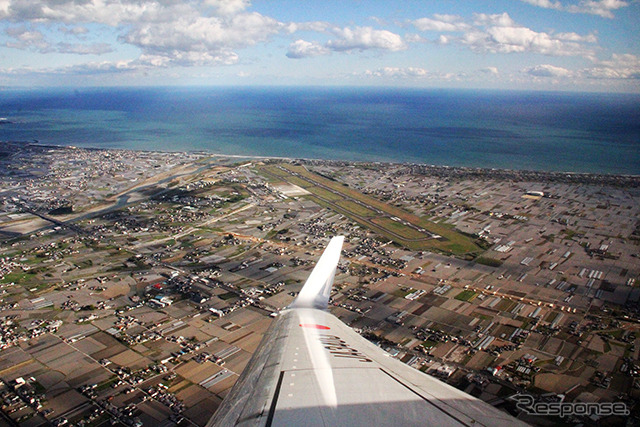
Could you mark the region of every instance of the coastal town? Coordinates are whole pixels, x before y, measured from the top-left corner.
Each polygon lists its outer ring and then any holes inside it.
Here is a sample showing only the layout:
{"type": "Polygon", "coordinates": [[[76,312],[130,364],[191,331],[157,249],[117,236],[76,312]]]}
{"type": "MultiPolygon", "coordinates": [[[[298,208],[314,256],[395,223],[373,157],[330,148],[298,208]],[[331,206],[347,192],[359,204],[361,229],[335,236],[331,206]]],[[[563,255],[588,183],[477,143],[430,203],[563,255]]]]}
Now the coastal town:
{"type": "Polygon", "coordinates": [[[144,426],[204,426],[236,382],[275,316],[293,301],[331,236],[344,235],[345,243],[330,302],[331,312],[393,357],[535,425],[594,423],[618,425],[640,421],[640,176],[461,168],[412,164],[236,157],[200,152],[176,153],[60,147],[5,141],[0,146],[0,423],[15,426],[144,426]],[[526,394],[544,402],[618,403],[626,414],[541,415],[523,412],[513,397],[526,394]]]}

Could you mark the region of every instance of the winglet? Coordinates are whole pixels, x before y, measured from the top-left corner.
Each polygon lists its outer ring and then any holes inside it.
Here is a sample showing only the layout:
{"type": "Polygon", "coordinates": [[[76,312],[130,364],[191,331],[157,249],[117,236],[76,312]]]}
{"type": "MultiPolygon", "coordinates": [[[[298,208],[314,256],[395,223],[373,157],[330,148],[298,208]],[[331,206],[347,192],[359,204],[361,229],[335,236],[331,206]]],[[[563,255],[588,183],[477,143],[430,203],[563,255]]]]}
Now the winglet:
{"type": "Polygon", "coordinates": [[[344,236],[337,236],[332,238],[317,264],[311,273],[297,297],[289,308],[308,308],[327,309],[329,298],[341,252],[344,236]]]}

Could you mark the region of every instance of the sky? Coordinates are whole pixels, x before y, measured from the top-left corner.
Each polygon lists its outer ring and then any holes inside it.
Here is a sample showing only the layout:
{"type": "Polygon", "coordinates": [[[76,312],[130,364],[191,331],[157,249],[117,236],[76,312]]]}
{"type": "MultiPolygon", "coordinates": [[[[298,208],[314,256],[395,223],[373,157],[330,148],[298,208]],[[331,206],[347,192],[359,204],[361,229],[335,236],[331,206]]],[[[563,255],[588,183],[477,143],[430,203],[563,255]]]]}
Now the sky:
{"type": "Polygon", "coordinates": [[[0,0],[0,87],[117,86],[182,85],[243,86],[247,85],[330,86],[385,86],[435,88],[504,89],[620,92],[640,93],[640,0],[467,0],[461,1],[289,0],[0,0]]]}

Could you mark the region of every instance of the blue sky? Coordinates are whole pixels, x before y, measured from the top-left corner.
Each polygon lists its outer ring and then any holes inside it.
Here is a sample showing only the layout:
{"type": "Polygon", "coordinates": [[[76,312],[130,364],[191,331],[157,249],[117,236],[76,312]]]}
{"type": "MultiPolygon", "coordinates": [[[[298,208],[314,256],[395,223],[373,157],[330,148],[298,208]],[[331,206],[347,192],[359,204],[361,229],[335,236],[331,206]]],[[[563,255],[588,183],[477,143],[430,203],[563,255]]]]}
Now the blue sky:
{"type": "Polygon", "coordinates": [[[557,90],[621,92],[640,92],[640,1],[634,0],[385,1],[343,0],[253,0],[0,0],[0,87],[45,86],[234,85],[326,85],[557,90]]]}

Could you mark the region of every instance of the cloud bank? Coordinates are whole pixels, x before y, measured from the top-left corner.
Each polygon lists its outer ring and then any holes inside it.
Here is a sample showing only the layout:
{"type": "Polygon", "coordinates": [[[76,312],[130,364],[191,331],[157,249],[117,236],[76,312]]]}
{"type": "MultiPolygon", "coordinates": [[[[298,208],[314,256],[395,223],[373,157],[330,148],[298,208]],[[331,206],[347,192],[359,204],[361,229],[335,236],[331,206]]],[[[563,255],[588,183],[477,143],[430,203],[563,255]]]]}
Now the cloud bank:
{"type": "Polygon", "coordinates": [[[605,18],[614,18],[613,11],[629,6],[628,1],[616,0],[582,0],[577,3],[565,5],[559,1],[545,0],[520,0],[526,3],[536,6],[544,8],[579,14],[587,14],[596,15],[605,18]]]}
{"type": "MultiPolygon", "coordinates": [[[[268,8],[273,12],[258,13],[248,0],[0,0],[0,46],[13,53],[15,58],[29,58],[28,65],[5,66],[0,75],[53,75],[74,74],[83,76],[113,74],[145,76],[156,70],[157,75],[200,73],[199,68],[236,65],[235,75],[255,75],[258,69],[246,66],[263,61],[268,65],[267,55],[285,55],[293,61],[287,63],[299,71],[308,57],[328,70],[325,75],[413,81],[451,81],[477,79],[516,81],[520,79],[564,81],[576,80],[605,81],[637,80],[640,72],[637,49],[624,53],[613,53],[606,48],[610,36],[584,26],[575,26],[558,21],[535,28],[520,22],[510,13],[469,13],[464,15],[441,13],[404,19],[371,16],[362,22],[344,19],[342,24],[313,19],[313,12],[299,14],[300,22],[287,22],[270,15],[279,7],[268,8]],[[466,57],[466,63],[447,60],[446,64],[429,63],[442,59],[445,52],[466,57]],[[338,57],[340,66],[350,65],[351,69],[334,72],[328,62],[338,57]],[[38,62],[50,63],[40,55],[50,55],[52,64],[68,64],[37,67],[38,62]],[[469,57],[482,58],[484,64],[469,66],[469,57]],[[249,49],[256,46],[266,47],[264,56],[260,49],[249,49]],[[369,62],[359,69],[358,59],[369,62]],[[550,29],[559,24],[562,31],[550,29]],[[499,68],[487,64],[501,64],[499,68]]],[[[532,10],[525,4],[558,12],[540,12],[547,16],[575,13],[590,15],[582,18],[605,23],[617,11],[638,5],[629,0],[521,0],[510,11],[532,10]]],[[[336,22],[342,16],[336,12],[336,22]]]]}

